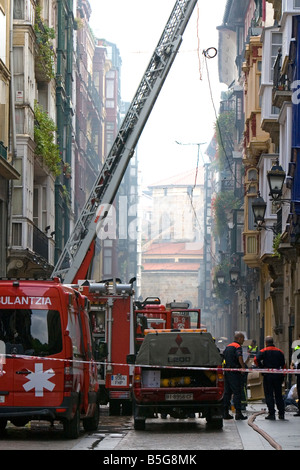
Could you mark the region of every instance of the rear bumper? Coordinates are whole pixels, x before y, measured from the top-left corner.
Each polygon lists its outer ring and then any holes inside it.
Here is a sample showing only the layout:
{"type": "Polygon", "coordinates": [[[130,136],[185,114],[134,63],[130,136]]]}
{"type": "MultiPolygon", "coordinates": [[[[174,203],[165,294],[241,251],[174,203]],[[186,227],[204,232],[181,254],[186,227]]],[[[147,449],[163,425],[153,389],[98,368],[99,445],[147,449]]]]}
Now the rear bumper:
{"type": "MultiPolygon", "coordinates": [[[[140,416],[149,414],[149,410],[159,413],[163,412],[166,413],[179,409],[186,413],[200,413],[204,416],[211,416],[220,418],[223,417],[223,391],[220,390],[208,393],[202,390],[202,395],[194,396],[194,399],[190,400],[169,400],[165,399],[165,392],[157,389],[156,392],[143,389],[136,394],[135,393],[134,401],[135,407],[138,408],[140,416]]],[[[182,388],[180,392],[184,392],[182,388]]],[[[174,389],[172,391],[174,394],[174,389]]]]}
{"type": "Polygon", "coordinates": [[[0,419],[4,419],[11,420],[14,418],[26,418],[29,420],[38,420],[42,419],[47,420],[55,420],[55,411],[49,408],[35,408],[31,409],[19,408],[11,407],[13,408],[0,409],[0,419]]]}
{"type": "Polygon", "coordinates": [[[135,403],[135,418],[144,418],[151,417],[153,413],[168,414],[175,417],[180,418],[184,418],[196,413],[198,413],[201,417],[209,419],[223,419],[223,401],[221,402],[204,402],[198,403],[192,402],[188,403],[182,402],[176,402],[172,403],[164,402],[154,402],[151,404],[135,403]]]}
{"type": "Polygon", "coordinates": [[[79,400],[79,397],[77,393],[73,393],[68,397],[64,397],[63,401],[60,406],[54,407],[0,407],[0,419],[5,419],[10,420],[14,418],[27,418],[28,421],[33,420],[47,420],[54,421],[52,420],[70,419],[73,417],[77,408],[79,400]]]}
{"type": "Polygon", "coordinates": [[[162,409],[171,409],[175,407],[179,407],[183,409],[193,409],[195,412],[210,408],[223,409],[223,400],[217,402],[212,401],[206,402],[184,402],[180,401],[168,402],[167,401],[163,402],[148,402],[144,403],[139,401],[139,402],[135,401],[135,403],[139,408],[144,409],[151,408],[162,409]]]}

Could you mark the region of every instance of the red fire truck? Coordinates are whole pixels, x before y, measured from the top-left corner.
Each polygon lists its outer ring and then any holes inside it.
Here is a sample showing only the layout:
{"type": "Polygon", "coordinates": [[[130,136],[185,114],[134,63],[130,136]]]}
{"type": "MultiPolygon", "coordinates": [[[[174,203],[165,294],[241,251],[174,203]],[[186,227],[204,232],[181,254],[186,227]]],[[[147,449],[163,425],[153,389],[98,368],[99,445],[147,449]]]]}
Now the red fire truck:
{"type": "Polygon", "coordinates": [[[144,338],[144,329],[159,330],[165,329],[169,330],[176,329],[200,328],[201,324],[201,313],[200,309],[190,309],[188,302],[172,302],[164,306],[158,297],[148,297],[142,302],[135,302],[136,309],[135,310],[136,336],[135,340],[136,344],[136,352],[137,352],[144,338]]]}
{"type": "Polygon", "coordinates": [[[78,287],[79,291],[88,298],[90,303],[89,312],[95,348],[95,356],[97,360],[100,404],[109,404],[109,413],[112,415],[127,414],[132,414],[131,379],[132,375],[127,364],[127,355],[135,353],[134,336],[134,314],[133,310],[134,306],[133,295],[134,297],[133,282],[129,284],[124,284],[114,281],[109,282],[93,283],[87,281],[78,287]]]}

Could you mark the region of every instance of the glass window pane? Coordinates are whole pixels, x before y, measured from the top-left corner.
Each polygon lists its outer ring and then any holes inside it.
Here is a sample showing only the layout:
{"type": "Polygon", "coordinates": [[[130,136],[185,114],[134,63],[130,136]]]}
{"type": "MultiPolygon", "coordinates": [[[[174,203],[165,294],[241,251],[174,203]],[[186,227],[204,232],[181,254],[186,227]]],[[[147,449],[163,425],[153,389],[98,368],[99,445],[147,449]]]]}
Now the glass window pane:
{"type": "MultiPolygon", "coordinates": [[[[46,356],[59,353],[62,349],[62,336],[60,315],[58,311],[52,310],[10,309],[0,309],[0,340],[6,344],[6,354],[15,352],[19,354],[27,354],[33,356],[46,356]]],[[[9,301],[8,297],[2,297],[2,304],[9,301]]]]}

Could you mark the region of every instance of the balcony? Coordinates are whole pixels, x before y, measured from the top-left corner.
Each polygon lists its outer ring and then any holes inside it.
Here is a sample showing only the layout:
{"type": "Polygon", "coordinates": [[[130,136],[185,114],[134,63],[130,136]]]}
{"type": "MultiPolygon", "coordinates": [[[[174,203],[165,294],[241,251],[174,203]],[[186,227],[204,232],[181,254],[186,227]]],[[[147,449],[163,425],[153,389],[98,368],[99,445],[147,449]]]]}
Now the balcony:
{"type": "Polygon", "coordinates": [[[33,251],[38,255],[42,257],[47,261],[48,261],[48,251],[49,253],[48,246],[48,238],[45,234],[34,225],[33,226],[33,251]]]}
{"type": "Polygon", "coordinates": [[[261,96],[262,100],[262,110],[261,114],[262,118],[261,123],[261,127],[265,132],[269,134],[273,142],[278,145],[279,143],[279,124],[278,120],[279,112],[279,108],[273,105],[273,98],[272,93],[273,89],[272,86],[266,86],[263,88],[263,92],[261,96]]]}
{"type": "Polygon", "coordinates": [[[8,256],[7,277],[22,277],[27,278],[40,276],[49,278],[53,269],[54,255],[54,248],[55,240],[51,237],[49,237],[30,221],[19,219],[15,219],[12,224],[12,243],[8,250],[8,256]]]}
{"type": "Polygon", "coordinates": [[[260,259],[259,252],[259,248],[260,244],[259,241],[260,233],[258,232],[244,232],[243,236],[244,244],[244,255],[243,259],[246,265],[252,268],[254,268],[259,267],[260,259]]]}
{"type": "Polygon", "coordinates": [[[8,155],[8,151],[7,146],[6,148],[1,140],[0,142],[0,176],[1,176],[8,180],[9,179],[19,179],[20,175],[15,169],[7,160],[8,155]]]}
{"type": "Polygon", "coordinates": [[[244,146],[246,151],[247,159],[248,164],[252,166],[256,166],[259,157],[262,153],[267,152],[268,147],[269,143],[269,137],[268,133],[261,129],[260,123],[261,119],[261,115],[260,111],[252,111],[249,118],[246,119],[244,135],[244,146]]]}
{"type": "Polygon", "coordinates": [[[272,98],[273,106],[278,107],[276,108],[281,108],[284,102],[290,102],[292,96],[291,85],[291,81],[288,74],[282,73],[282,53],[280,49],[274,65],[274,72],[273,83],[272,98]]]}

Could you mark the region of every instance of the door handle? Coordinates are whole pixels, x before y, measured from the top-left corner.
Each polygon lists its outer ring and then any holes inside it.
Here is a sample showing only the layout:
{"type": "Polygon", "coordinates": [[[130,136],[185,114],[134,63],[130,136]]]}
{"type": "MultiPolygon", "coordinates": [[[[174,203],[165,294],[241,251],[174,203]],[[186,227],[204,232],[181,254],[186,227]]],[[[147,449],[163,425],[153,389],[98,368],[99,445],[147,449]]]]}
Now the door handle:
{"type": "Polygon", "coordinates": [[[26,375],[31,374],[31,371],[26,369],[23,369],[19,371],[16,371],[16,374],[21,375],[26,375]]]}

